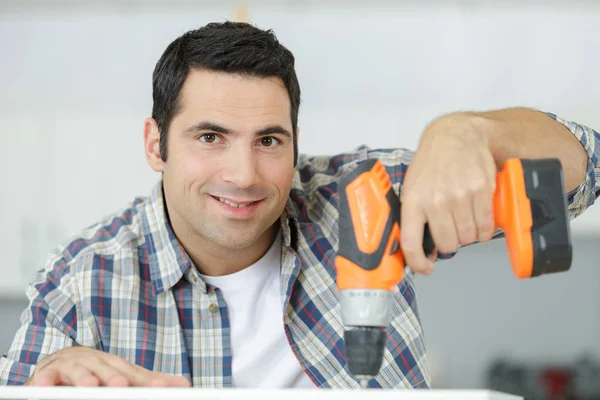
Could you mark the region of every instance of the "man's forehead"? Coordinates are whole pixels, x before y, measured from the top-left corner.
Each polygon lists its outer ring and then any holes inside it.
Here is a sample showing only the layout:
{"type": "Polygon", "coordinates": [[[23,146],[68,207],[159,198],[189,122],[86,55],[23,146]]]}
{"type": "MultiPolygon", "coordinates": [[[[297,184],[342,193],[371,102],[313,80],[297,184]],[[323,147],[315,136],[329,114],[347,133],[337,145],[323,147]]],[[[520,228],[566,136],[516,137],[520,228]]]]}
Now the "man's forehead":
{"type": "Polygon", "coordinates": [[[284,125],[291,130],[291,120],[290,115],[291,107],[286,88],[280,78],[260,78],[201,70],[195,70],[191,72],[182,89],[179,101],[180,110],[178,116],[183,117],[181,123],[188,124],[203,119],[218,121],[222,123],[254,123],[259,125],[270,124],[284,125]]]}
{"type": "Polygon", "coordinates": [[[289,99],[286,88],[282,80],[277,77],[260,77],[204,70],[192,69],[189,74],[183,86],[181,96],[182,100],[207,103],[214,103],[218,105],[233,107],[253,105],[254,106],[289,106],[289,99]]]}

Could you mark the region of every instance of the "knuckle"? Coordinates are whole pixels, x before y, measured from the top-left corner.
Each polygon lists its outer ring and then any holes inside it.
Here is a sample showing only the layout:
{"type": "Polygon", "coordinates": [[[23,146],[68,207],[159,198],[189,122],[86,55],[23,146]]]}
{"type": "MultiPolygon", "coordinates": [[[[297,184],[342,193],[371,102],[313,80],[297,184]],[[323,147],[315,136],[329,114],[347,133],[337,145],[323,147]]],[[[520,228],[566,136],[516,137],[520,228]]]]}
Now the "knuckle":
{"type": "Polygon", "coordinates": [[[487,193],[489,190],[489,186],[485,179],[481,178],[477,179],[475,179],[471,181],[470,190],[471,193],[487,193]]]}
{"type": "Polygon", "coordinates": [[[471,196],[471,190],[469,189],[458,188],[454,190],[452,198],[454,204],[461,204],[467,201],[471,196]]]}
{"type": "Polygon", "coordinates": [[[98,365],[103,362],[102,361],[101,358],[97,355],[91,355],[86,357],[87,361],[90,365],[98,365]]]}
{"type": "Polygon", "coordinates": [[[424,203],[428,205],[432,208],[437,210],[444,209],[446,206],[448,202],[448,196],[442,193],[438,193],[429,198],[425,198],[424,203]]]}

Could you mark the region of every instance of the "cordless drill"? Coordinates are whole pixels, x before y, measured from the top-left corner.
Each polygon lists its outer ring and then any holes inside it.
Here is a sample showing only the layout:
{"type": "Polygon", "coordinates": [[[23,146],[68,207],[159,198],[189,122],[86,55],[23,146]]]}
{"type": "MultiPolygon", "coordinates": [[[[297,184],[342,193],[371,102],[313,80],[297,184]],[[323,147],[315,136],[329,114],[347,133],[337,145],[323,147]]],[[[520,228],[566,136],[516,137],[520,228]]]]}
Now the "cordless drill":
{"type": "MultiPolygon", "coordinates": [[[[360,163],[340,184],[338,191],[340,197],[339,214],[340,245],[335,261],[343,322],[346,328],[344,334],[346,354],[350,372],[365,388],[370,380],[378,374],[383,360],[387,337],[385,329],[391,321],[391,309],[394,301],[394,289],[404,277],[405,262],[400,245],[401,236],[400,201],[393,188],[390,178],[381,162],[374,158],[360,163]]],[[[572,251],[562,168],[558,159],[509,159],[496,175],[496,188],[493,198],[495,225],[503,230],[513,272],[521,279],[570,270],[572,251]]],[[[436,248],[426,224],[423,241],[425,255],[431,254],[436,248]]]]}

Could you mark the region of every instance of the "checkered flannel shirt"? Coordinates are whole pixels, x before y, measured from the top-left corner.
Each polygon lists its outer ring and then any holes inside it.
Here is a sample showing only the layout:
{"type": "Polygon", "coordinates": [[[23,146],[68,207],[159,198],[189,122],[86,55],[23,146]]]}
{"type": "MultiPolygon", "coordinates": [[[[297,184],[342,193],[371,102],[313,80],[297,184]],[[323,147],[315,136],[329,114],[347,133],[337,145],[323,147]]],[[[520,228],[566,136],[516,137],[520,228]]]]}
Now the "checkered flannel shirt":
{"type": "MultiPolygon", "coordinates": [[[[33,372],[37,363],[49,354],[71,346],[85,346],[118,355],[131,362],[151,370],[186,376],[196,387],[227,387],[232,385],[232,354],[230,322],[221,291],[205,283],[176,238],[167,221],[163,203],[162,187],[159,182],[148,198],[138,198],[126,209],[85,230],[65,246],[54,252],[45,268],[39,271],[27,289],[30,304],[21,316],[22,323],[7,354],[0,358],[0,384],[22,385],[33,372]]],[[[281,219],[283,242],[281,257],[281,301],[284,311],[281,316],[288,342],[300,365],[317,387],[356,388],[359,384],[348,372],[343,339],[343,326],[336,289],[334,259],[339,242],[337,182],[365,158],[379,158],[386,167],[398,195],[412,153],[403,149],[371,150],[362,146],[354,152],[330,157],[300,157],[290,196],[281,219]]],[[[415,300],[414,275],[408,268],[404,279],[396,288],[384,362],[379,375],[369,383],[371,387],[428,388],[431,384],[422,329],[415,300]]],[[[568,196],[570,218],[580,215],[600,194],[600,134],[586,127],[551,116],[566,126],[583,144],[589,157],[586,180],[568,196]]]]}

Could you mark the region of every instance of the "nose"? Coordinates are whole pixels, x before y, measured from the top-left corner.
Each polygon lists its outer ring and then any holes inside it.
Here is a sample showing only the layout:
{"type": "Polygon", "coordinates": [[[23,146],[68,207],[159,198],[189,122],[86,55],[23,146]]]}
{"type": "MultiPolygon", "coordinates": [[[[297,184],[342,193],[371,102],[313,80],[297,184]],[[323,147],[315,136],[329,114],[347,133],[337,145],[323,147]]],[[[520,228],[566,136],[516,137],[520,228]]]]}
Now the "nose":
{"type": "Polygon", "coordinates": [[[231,151],[230,153],[224,161],[223,172],[223,179],[234,184],[239,188],[247,188],[256,184],[258,179],[257,166],[255,156],[252,149],[237,149],[237,151],[231,151]]]}

